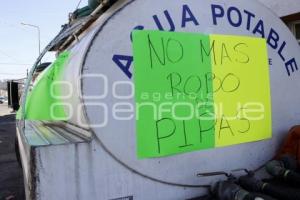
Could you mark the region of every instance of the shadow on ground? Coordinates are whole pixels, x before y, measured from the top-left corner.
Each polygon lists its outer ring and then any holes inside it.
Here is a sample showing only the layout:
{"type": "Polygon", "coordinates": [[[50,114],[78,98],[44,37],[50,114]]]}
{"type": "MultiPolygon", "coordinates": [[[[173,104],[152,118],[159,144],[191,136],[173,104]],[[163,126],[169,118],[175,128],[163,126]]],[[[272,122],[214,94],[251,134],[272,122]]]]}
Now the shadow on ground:
{"type": "Polygon", "coordinates": [[[15,126],[15,115],[7,115],[3,116],[0,116],[0,200],[21,200],[25,199],[24,194],[23,176],[21,167],[20,167],[16,157],[15,150],[16,127],[15,126]]]}

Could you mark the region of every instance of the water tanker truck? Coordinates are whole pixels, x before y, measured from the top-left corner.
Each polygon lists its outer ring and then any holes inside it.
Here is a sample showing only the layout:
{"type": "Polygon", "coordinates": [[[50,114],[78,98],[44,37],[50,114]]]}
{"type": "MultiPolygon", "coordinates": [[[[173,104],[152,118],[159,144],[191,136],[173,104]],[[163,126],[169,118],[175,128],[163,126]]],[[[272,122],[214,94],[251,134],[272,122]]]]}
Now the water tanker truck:
{"type": "Polygon", "coordinates": [[[70,15],[70,21],[45,49],[36,62],[30,73],[17,117],[17,136],[24,176],[27,199],[94,199],[109,200],[126,199],[159,200],[188,199],[207,194],[209,186],[225,178],[221,176],[209,176],[210,173],[222,171],[229,172],[240,169],[256,171],[262,178],[265,172],[259,169],[275,155],[288,129],[297,123],[300,116],[299,49],[298,43],[287,27],[273,12],[257,1],[239,0],[174,0],[170,1],[148,0],[90,1],[90,6],[77,11],[70,15]],[[42,57],[49,51],[56,52],[56,59],[53,63],[41,64],[42,57]],[[209,174],[200,177],[196,174],[209,174]]]}

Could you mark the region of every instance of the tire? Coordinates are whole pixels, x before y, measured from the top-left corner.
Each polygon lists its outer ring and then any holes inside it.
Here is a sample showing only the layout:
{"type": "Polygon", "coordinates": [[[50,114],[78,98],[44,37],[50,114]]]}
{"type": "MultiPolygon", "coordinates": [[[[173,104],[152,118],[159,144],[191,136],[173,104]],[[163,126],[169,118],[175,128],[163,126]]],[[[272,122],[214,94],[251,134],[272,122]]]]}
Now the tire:
{"type": "Polygon", "coordinates": [[[15,141],[15,152],[17,160],[18,163],[21,168],[22,168],[22,165],[20,155],[18,143],[18,139],[16,136],[15,141]]]}

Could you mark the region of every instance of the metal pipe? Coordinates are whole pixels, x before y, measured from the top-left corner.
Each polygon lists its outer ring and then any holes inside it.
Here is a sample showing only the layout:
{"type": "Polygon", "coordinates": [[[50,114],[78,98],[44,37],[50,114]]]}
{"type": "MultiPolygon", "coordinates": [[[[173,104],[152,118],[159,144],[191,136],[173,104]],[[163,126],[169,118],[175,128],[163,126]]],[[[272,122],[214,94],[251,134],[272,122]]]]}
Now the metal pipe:
{"type": "Polygon", "coordinates": [[[109,1],[103,1],[88,17],[87,21],[86,19],[81,25],[81,28],[79,29],[68,38],[67,39],[61,46],[59,49],[61,51],[65,49],[67,45],[68,45],[74,41],[75,39],[76,41],[76,37],[78,38],[81,34],[87,27],[90,22],[96,17],[98,12],[99,12],[107,5],[109,1]]]}

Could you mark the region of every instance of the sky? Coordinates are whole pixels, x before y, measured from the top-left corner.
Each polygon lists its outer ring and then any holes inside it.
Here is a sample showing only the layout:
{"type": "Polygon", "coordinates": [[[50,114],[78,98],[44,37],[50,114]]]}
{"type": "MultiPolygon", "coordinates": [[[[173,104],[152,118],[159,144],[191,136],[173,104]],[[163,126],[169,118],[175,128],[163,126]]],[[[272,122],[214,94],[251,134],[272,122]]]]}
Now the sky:
{"type": "MultiPolygon", "coordinates": [[[[26,70],[31,68],[38,55],[38,41],[37,30],[31,27],[21,25],[22,22],[39,26],[41,30],[41,45],[42,49],[53,39],[60,30],[62,24],[67,23],[69,13],[75,10],[80,0],[53,0],[49,1],[39,0],[28,0],[24,1],[21,0],[17,1],[5,1],[1,2],[0,23],[0,80],[5,79],[17,79],[26,77],[26,70]]],[[[273,9],[280,16],[290,13],[292,8],[295,12],[299,12],[300,8],[299,0],[285,0],[283,3],[282,0],[258,0],[260,1],[273,9]]],[[[81,0],[80,8],[86,5],[88,0],[81,0]]],[[[47,55],[43,61],[53,58],[53,56],[47,57],[47,55]]]]}
{"type": "MultiPolygon", "coordinates": [[[[33,24],[40,27],[41,33],[41,49],[43,49],[57,34],[60,30],[62,25],[68,22],[68,14],[75,10],[80,0],[53,0],[49,1],[39,0],[28,0],[24,1],[18,0],[20,1],[5,1],[1,2],[0,23],[0,80],[7,79],[17,79],[26,77],[26,71],[31,68],[38,56],[38,38],[37,29],[30,27],[21,25],[21,23],[33,24]]],[[[82,0],[80,7],[87,5],[87,0],[82,0]]],[[[52,57],[46,56],[45,61],[48,59],[51,61],[52,57]]]]}

